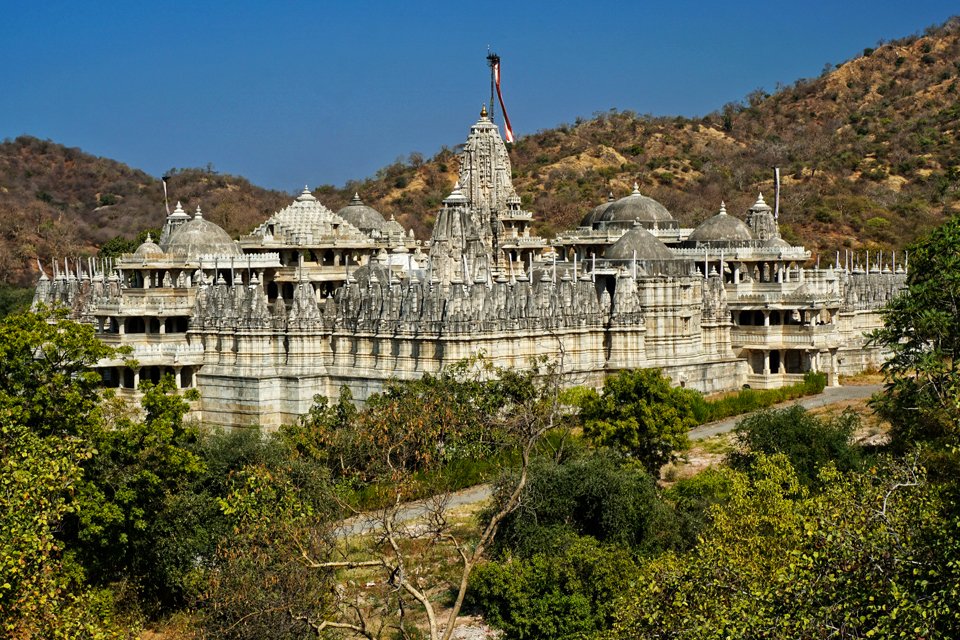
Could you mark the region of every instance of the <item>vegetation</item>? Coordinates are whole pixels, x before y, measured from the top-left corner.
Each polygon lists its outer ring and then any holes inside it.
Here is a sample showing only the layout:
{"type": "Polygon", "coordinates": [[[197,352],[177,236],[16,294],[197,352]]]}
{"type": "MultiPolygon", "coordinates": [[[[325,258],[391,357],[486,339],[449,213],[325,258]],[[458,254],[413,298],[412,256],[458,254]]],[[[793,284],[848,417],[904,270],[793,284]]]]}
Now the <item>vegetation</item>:
{"type": "Polygon", "coordinates": [[[873,335],[873,342],[892,351],[893,356],[882,366],[888,380],[886,393],[876,401],[875,408],[895,425],[894,439],[902,449],[917,440],[933,440],[954,445],[958,442],[960,418],[960,270],[960,217],[955,216],[912,248],[907,291],[890,304],[884,314],[884,327],[873,335]]]}
{"type": "Polygon", "coordinates": [[[826,374],[807,371],[802,382],[773,389],[758,390],[749,388],[714,399],[704,399],[694,396],[694,413],[699,424],[710,422],[767,408],[777,404],[810,395],[820,394],[826,386],[826,374]]]}
{"type": "Polygon", "coordinates": [[[584,433],[596,445],[610,447],[637,461],[652,474],[656,474],[661,466],[673,460],[677,454],[688,446],[686,432],[697,424],[693,407],[695,393],[671,386],[669,378],[664,377],[658,369],[625,371],[607,378],[600,395],[591,389],[585,390],[580,400],[580,414],[584,422],[584,433]]]}
{"type": "Polygon", "coordinates": [[[712,523],[695,549],[681,555],[667,553],[644,566],[636,588],[622,599],[615,626],[609,637],[662,638],[665,632],[676,638],[778,637],[954,637],[960,625],[960,617],[954,605],[958,573],[958,518],[942,488],[928,484],[922,469],[909,462],[888,461],[864,473],[845,475],[831,469],[820,476],[826,491],[814,497],[807,494],[785,456],[757,456],[749,475],[733,472],[730,502],[714,511],[712,523]]]}
{"type": "Polygon", "coordinates": [[[834,417],[822,418],[812,415],[798,405],[786,409],[761,411],[747,417],[739,422],[735,430],[735,436],[740,448],[730,456],[730,467],[749,474],[759,456],[781,454],[788,459],[800,483],[807,488],[819,487],[820,471],[830,465],[843,472],[857,470],[861,457],[860,448],[852,444],[853,435],[860,424],[860,416],[848,410],[834,417]]]}

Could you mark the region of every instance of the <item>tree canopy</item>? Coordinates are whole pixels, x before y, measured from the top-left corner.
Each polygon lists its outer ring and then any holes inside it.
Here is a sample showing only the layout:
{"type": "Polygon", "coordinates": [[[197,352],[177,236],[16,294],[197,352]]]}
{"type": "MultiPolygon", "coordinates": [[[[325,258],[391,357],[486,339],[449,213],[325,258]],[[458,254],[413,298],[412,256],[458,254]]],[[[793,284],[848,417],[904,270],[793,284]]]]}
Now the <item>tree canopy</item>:
{"type": "Polygon", "coordinates": [[[589,389],[581,396],[580,413],[583,420],[585,435],[599,446],[608,446],[635,459],[655,476],[662,465],[674,459],[677,453],[688,448],[687,431],[697,425],[693,405],[693,398],[687,390],[671,386],[669,379],[655,368],[623,371],[606,379],[601,394],[589,389]]]}
{"type": "Polygon", "coordinates": [[[892,355],[882,367],[888,379],[886,392],[874,403],[875,408],[894,425],[895,442],[907,448],[915,439],[948,439],[956,444],[960,422],[960,216],[955,216],[911,247],[907,290],[892,301],[884,311],[884,327],[872,334],[872,342],[889,350],[892,355]]]}

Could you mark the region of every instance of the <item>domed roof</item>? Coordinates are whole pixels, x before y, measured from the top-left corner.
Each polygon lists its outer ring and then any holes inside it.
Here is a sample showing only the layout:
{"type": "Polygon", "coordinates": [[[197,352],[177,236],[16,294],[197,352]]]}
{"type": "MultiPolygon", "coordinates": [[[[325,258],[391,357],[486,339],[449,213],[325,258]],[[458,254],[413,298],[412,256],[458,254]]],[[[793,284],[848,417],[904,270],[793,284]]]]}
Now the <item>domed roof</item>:
{"type": "Polygon", "coordinates": [[[618,240],[604,251],[603,257],[612,260],[631,260],[635,257],[638,260],[659,261],[676,259],[674,254],[658,239],[638,224],[629,230],[618,240]]]}
{"type": "Polygon", "coordinates": [[[584,217],[579,226],[582,227],[591,227],[600,220],[603,214],[606,210],[614,201],[612,191],[608,197],[607,201],[595,207],[584,217]]]}
{"type": "Polygon", "coordinates": [[[160,246],[153,242],[151,234],[148,233],[146,240],[136,249],[133,255],[137,257],[144,258],[154,256],[162,255],[163,251],[160,246]]]}
{"type": "Polygon", "coordinates": [[[194,260],[204,255],[233,256],[240,256],[241,252],[238,246],[222,228],[210,221],[203,219],[201,209],[198,207],[194,218],[178,227],[171,235],[167,247],[167,253],[174,256],[194,260]]]}
{"type": "Polygon", "coordinates": [[[647,226],[667,226],[676,222],[667,209],[657,201],[640,193],[638,185],[634,183],[634,190],[630,195],[610,203],[597,221],[604,223],[609,227],[618,228],[628,228],[637,220],[647,226]]]}
{"type": "Polygon", "coordinates": [[[754,237],[748,226],[738,218],[727,214],[724,202],[721,206],[719,213],[702,222],[688,237],[688,241],[704,243],[717,243],[721,242],[728,243],[753,241],[754,237]]]}
{"type": "Polygon", "coordinates": [[[773,237],[764,242],[764,246],[768,247],[779,248],[789,248],[793,245],[779,237],[773,237]]]}
{"type": "Polygon", "coordinates": [[[372,231],[381,231],[386,221],[382,215],[377,211],[363,202],[356,192],[354,196],[348,204],[337,212],[337,215],[367,234],[372,231]]]}
{"type": "Polygon", "coordinates": [[[398,236],[402,236],[406,233],[402,225],[397,221],[392,214],[390,220],[384,223],[382,229],[383,235],[398,236]]]}

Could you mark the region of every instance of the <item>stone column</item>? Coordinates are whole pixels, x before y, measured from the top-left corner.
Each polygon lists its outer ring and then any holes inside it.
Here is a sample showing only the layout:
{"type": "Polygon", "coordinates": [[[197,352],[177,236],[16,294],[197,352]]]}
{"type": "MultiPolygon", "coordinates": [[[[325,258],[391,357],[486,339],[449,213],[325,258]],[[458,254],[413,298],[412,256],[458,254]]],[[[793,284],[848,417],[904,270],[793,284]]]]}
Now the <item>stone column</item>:
{"type": "Polygon", "coordinates": [[[139,387],[140,377],[140,367],[133,369],[134,375],[133,383],[133,387],[135,390],[139,387]]]}
{"type": "Polygon", "coordinates": [[[770,369],[770,350],[763,350],[764,357],[764,362],[763,373],[765,376],[769,376],[771,372],[770,369]]]}
{"type": "Polygon", "coordinates": [[[763,326],[768,327],[770,326],[770,311],[764,309],[763,313],[764,319],[763,326]]]}
{"type": "Polygon", "coordinates": [[[175,377],[176,388],[178,389],[182,388],[182,379],[181,375],[182,367],[178,366],[174,367],[175,377]]]}
{"type": "Polygon", "coordinates": [[[778,374],[786,374],[785,359],[786,350],[780,348],[779,353],[780,356],[779,361],[778,374]]]}

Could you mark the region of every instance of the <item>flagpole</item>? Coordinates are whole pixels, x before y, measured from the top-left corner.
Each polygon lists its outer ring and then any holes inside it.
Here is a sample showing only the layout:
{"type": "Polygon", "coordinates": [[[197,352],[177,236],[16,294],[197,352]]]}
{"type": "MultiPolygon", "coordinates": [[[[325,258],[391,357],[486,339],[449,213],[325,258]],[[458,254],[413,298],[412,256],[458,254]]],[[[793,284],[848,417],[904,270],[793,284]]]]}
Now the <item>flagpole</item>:
{"type": "Polygon", "coordinates": [[[499,61],[499,56],[491,52],[488,44],[488,52],[487,59],[490,70],[490,99],[489,116],[492,123],[494,120],[494,103],[495,81],[495,66],[499,61]]]}

